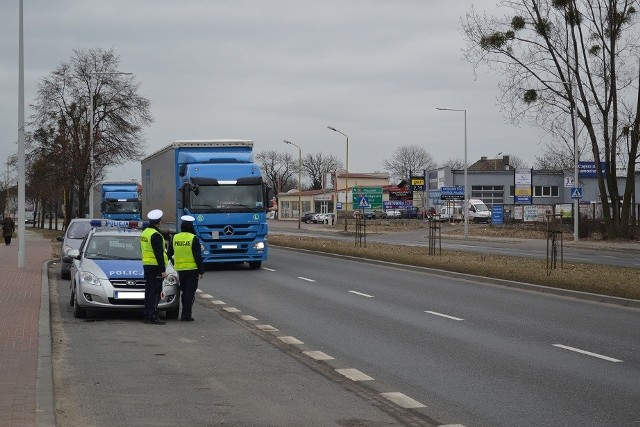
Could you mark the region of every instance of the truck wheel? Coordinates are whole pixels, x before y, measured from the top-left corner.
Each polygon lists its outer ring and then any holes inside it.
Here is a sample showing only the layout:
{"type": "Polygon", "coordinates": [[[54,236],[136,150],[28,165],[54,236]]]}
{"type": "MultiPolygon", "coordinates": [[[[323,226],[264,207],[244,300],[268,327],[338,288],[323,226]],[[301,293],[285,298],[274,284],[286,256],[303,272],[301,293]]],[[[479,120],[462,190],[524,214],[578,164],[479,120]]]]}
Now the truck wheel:
{"type": "Polygon", "coordinates": [[[252,270],[259,269],[261,266],[261,261],[256,261],[254,262],[249,262],[249,268],[252,270]]]}
{"type": "Polygon", "coordinates": [[[74,308],[73,313],[75,318],[85,318],[87,314],[87,310],[80,307],[79,306],[76,300],[74,298],[74,308]]]}
{"type": "Polygon", "coordinates": [[[165,310],[165,315],[167,319],[171,319],[173,320],[178,319],[179,315],[179,309],[173,309],[171,310],[165,310]]]}

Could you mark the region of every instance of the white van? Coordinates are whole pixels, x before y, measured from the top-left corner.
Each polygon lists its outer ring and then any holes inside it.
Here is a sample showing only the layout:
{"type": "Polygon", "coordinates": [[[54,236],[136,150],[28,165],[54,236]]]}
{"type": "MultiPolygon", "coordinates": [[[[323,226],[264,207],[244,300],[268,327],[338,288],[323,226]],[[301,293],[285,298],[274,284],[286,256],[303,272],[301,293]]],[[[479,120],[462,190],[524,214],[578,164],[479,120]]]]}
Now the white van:
{"type": "Polygon", "coordinates": [[[481,199],[469,199],[468,207],[469,215],[469,220],[475,223],[483,222],[488,223],[491,221],[491,212],[481,199]]]}
{"type": "Polygon", "coordinates": [[[439,210],[439,218],[441,222],[457,222],[462,221],[463,217],[463,211],[462,206],[442,206],[439,210]]]}

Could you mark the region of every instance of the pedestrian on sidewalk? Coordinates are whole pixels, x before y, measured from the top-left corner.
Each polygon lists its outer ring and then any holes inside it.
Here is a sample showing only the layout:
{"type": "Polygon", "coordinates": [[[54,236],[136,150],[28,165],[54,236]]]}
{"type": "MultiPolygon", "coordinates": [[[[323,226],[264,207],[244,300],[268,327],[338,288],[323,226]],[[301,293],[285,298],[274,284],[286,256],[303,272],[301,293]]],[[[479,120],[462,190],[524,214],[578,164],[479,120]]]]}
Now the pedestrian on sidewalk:
{"type": "Polygon", "coordinates": [[[183,215],[181,219],[180,233],[176,234],[173,238],[171,246],[169,244],[168,255],[169,259],[173,259],[173,265],[179,276],[180,289],[182,294],[181,299],[182,306],[181,321],[194,321],[192,314],[192,309],[199,280],[203,277],[204,271],[204,266],[202,258],[200,241],[195,234],[194,225],[195,217],[188,215],[183,215]]]}
{"type": "Polygon", "coordinates": [[[141,234],[140,241],[145,282],[145,295],[144,322],[150,324],[163,325],[166,323],[158,317],[158,304],[161,297],[163,281],[166,276],[166,272],[165,268],[168,263],[168,259],[165,249],[165,240],[158,227],[163,215],[162,211],[158,209],[154,209],[147,214],[150,224],[141,234]]]}
{"type": "Polygon", "coordinates": [[[2,222],[2,231],[5,243],[5,245],[10,245],[13,233],[14,233],[15,229],[15,223],[13,219],[7,214],[4,218],[2,222]]]}

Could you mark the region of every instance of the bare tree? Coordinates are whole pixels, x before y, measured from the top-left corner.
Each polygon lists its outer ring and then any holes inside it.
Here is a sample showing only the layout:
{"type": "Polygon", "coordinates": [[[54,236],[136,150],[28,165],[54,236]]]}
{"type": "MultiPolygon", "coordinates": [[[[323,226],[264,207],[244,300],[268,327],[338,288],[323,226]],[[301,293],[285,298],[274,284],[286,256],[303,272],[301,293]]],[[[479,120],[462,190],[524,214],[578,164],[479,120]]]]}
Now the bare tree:
{"type": "Polygon", "coordinates": [[[326,186],[325,180],[328,173],[343,168],[342,162],[332,155],[328,155],[321,153],[316,153],[312,154],[307,154],[304,158],[302,164],[303,170],[303,174],[307,176],[311,182],[311,189],[320,189],[326,186]]]}
{"type": "Polygon", "coordinates": [[[264,178],[269,186],[273,187],[275,195],[297,187],[297,169],[298,165],[297,156],[295,161],[291,153],[282,153],[272,150],[256,153],[256,161],[260,164],[264,178]]]}
{"type": "Polygon", "coordinates": [[[448,167],[453,170],[460,170],[464,169],[464,159],[460,158],[455,159],[451,158],[442,163],[440,167],[448,167]]]}
{"type": "Polygon", "coordinates": [[[119,57],[111,50],[106,51],[98,48],[90,50],[77,49],[69,61],[62,63],[37,85],[38,89],[30,125],[36,129],[30,142],[30,149],[37,151],[56,164],[56,168],[67,168],[58,176],[65,180],[58,185],[67,185],[68,190],[77,192],[80,216],[84,214],[90,189],[104,176],[107,169],[127,161],[140,159],[143,155],[144,142],[143,129],[153,121],[149,100],[138,94],[139,86],[132,76],[119,72],[119,57]],[[89,122],[93,115],[93,148],[94,170],[90,171],[90,153],[89,122]],[[93,111],[89,111],[91,99],[93,97],[93,111]]]}
{"type": "Polygon", "coordinates": [[[522,170],[529,169],[530,167],[527,163],[527,162],[517,155],[511,154],[506,154],[509,158],[509,166],[517,170],[522,170]]]}
{"type": "MultiPolygon", "coordinates": [[[[561,129],[568,118],[575,117],[584,128],[590,149],[590,158],[595,164],[606,163],[605,173],[596,167],[600,195],[607,232],[610,237],[628,236],[635,168],[640,132],[640,71],[638,56],[640,32],[635,29],[638,0],[506,0],[499,3],[509,14],[501,18],[489,18],[472,10],[463,21],[463,29],[468,42],[465,52],[466,58],[476,66],[485,64],[501,73],[503,77],[500,87],[502,104],[514,121],[527,118],[547,129],[561,129]],[[630,160],[626,178],[624,197],[621,205],[616,175],[616,167],[621,131],[626,124],[632,128],[627,156],[630,160]],[[632,119],[625,124],[620,118],[621,111],[628,111],[632,119]]],[[[573,123],[569,130],[572,135],[578,131],[573,123]]]]}
{"type": "Polygon", "coordinates": [[[436,163],[431,154],[426,151],[426,149],[418,145],[404,145],[397,148],[390,159],[383,160],[383,166],[390,174],[394,178],[401,180],[409,180],[411,171],[421,175],[424,170],[429,170],[436,167],[436,163]]]}

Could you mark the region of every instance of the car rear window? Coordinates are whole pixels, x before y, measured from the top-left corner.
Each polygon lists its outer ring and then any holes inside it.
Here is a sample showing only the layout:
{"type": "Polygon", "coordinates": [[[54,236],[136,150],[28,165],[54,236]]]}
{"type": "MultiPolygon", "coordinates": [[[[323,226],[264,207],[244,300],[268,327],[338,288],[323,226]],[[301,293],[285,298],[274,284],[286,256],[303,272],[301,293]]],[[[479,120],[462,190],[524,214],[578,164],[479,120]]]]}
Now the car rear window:
{"type": "Polygon", "coordinates": [[[67,237],[73,239],[83,239],[88,233],[91,229],[91,224],[87,221],[83,221],[81,222],[72,222],[69,226],[67,233],[67,237]]]}

